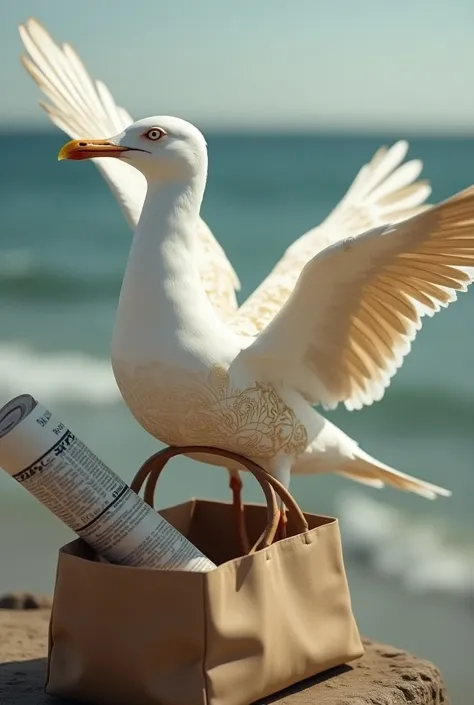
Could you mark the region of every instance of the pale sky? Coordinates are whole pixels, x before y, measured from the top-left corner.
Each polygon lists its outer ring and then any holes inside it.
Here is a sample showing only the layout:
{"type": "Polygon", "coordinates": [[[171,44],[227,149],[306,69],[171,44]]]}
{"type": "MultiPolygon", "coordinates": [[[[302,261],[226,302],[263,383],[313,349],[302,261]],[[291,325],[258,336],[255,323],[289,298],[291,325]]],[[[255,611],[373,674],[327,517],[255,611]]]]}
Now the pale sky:
{"type": "Polygon", "coordinates": [[[118,101],[136,118],[166,113],[197,121],[204,127],[252,129],[314,130],[332,128],[348,130],[463,132],[474,133],[474,0],[223,0],[47,0],[4,0],[0,9],[0,125],[24,123],[48,125],[37,103],[39,92],[18,61],[22,48],[16,25],[32,15],[40,20],[56,40],[72,43],[94,76],[105,81],[118,101]]]}

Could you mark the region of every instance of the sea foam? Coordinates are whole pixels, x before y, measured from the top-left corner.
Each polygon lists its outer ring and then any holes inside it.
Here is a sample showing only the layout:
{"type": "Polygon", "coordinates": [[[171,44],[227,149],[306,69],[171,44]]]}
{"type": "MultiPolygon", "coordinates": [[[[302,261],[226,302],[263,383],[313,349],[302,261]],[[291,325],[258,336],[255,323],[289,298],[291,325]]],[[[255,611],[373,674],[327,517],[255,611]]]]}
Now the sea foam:
{"type": "Polygon", "coordinates": [[[340,521],[345,553],[350,558],[366,562],[371,569],[380,576],[400,581],[409,590],[423,594],[436,593],[474,600],[474,544],[467,542],[463,544],[450,538],[447,530],[426,518],[417,517],[362,494],[346,491],[337,497],[336,508],[340,521]]]}
{"type": "Polygon", "coordinates": [[[81,352],[40,353],[21,343],[0,343],[0,401],[3,403],[13,396],[22,393],[30,393],[43,403],[62,402],[96,406],[113,404],[119,401],[120,394],[113,375],[110,362],[104,359],[95,358],[81,352]]]}

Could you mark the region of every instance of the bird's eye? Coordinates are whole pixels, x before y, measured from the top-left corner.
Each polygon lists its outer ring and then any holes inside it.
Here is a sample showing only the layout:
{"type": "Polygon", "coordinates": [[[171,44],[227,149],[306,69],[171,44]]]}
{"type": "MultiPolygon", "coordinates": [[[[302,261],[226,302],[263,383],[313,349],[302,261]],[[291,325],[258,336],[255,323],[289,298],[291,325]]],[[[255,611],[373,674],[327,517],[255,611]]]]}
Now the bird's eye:
{"type": "Polygon", "coordinates": [[[144,135],[147,139],[154,141],[156,141],[160,139],[165,135],[166,135],[165,131],[160,128],[151,128],[151,129],[147,131],[144,135]]]}

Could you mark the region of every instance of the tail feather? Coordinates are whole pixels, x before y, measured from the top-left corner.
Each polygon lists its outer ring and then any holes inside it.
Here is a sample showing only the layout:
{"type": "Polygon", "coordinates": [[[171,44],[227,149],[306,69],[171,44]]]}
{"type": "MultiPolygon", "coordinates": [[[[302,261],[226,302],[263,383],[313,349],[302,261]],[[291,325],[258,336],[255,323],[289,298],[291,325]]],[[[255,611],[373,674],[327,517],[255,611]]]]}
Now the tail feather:
{"type": "Polygon", "coordinates": [[[361,484],[377,489],[381,489],[385,487],[385,483],[381,480],[371,475],[363,474],[359,473],[355,476],[349,472],[341,471],[336,473],[337,474],[348,479],[357,481],[361,484]]]}
{"type": "MultiPolygon", "coordinates": [[[[357,448],[357,454],[352,460],[347,460],[337,472],[342,475],[363,484],[372,484],[376,481],[403,491],[412,492],[428,499],[435,499],[439,496],[447,497],[451,496],[451,491],[409,475],[388,466],[373,458],[359,448],[357,448]]],[[[374,484],[374,486],[382,486],[379,484],[374,484]]]]}

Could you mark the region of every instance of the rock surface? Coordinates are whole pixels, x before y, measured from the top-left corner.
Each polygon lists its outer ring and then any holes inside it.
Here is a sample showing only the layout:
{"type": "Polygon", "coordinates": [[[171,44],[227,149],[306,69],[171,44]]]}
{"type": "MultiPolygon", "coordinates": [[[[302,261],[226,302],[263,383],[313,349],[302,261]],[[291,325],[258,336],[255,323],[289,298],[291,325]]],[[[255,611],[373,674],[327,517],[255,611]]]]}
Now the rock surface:
{"type": "MultiPolygon", "coordinates": [[[[293,688],[261,701],[260,705],[279,702],[283,705],[393,705],[450,705],[440,673],[436,667],[403,651],[369,641],[365,641],[366,654],[350,666],[342,667],[299,684],[293,688]]],[[[48,625],[50,610],[44,607],[33,609],[27,607],[25,602],[22,610],[18,601],[13,603],[13,609],[0,609],[0,703],[11,705],[71,705],[71,701],[50,697],[43,693],[43,686],[46,663],[48,625]]],[[[9,605],[8,599],[4,604],[9,605]]]]}
{"type": "Polygon", "coordinates": [[[10,592],[0,597],[0,609],[19,610],[27,610],[34,609],[49,608],[53,605],[50,597],[26,592],[10,592]]]}

